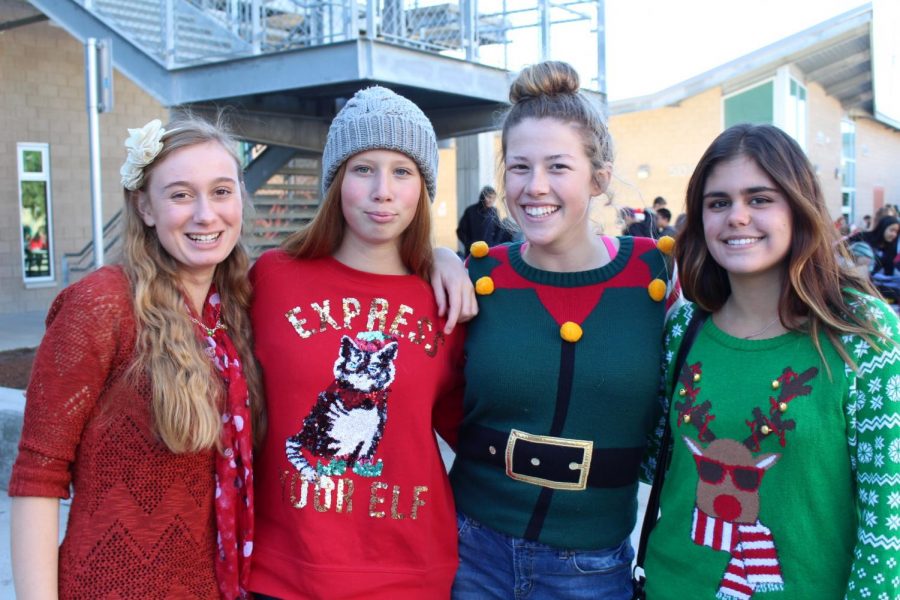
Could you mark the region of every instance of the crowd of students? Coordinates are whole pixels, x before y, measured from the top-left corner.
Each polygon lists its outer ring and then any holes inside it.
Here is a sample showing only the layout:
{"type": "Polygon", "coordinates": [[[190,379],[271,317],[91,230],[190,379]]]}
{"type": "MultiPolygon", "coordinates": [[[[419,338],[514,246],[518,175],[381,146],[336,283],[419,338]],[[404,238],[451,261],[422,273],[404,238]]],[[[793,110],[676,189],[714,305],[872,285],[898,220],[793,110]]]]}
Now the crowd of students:
{"type": "MultiPolygon", "coordinates": [[[[450,250],[432,248],[430,205],[436,190],[438,151],[433,126],[414,103],[380,86],[361,90],[335,115],[321,161],[323,202],[313,221],[251,267],[240,240],[246,192],[234,142],[222,126],[187,116],[130,130],[122,173],[126,224],[122,259],[66,288],[53,303],[28,389],[24,428],[10,483],[14,577],[18,598],[632,599],[632,532],[636,522],[638,482],[659,474],[661,515],[646,544],[646,598],[897,599],[900,572],[900,322],[839,242],[814,172],[799,145],[781,130],[767,125],[734,125],[713,140],[691,177],[674,256],[686,304],[675,291],[671,239],[598,235],[589,217],[592,202],[609,188],[614,169],[613,140],[571,66],[551,60],[524,69],[512,84],[501,137],[502,198],[522,237],[493,247],[476,239],[465,267],[450,250]],[[74,497],[63,543],[57,546],[59,498],[74,497]],[[450,474],[443,467],[435,431],[458,452],[450,474]],[[671,438],[671,460],[656,460],[661,440],[671,438]]],[[[900,225],[883,219],[865,239],[885,260],[900,225]]]]}

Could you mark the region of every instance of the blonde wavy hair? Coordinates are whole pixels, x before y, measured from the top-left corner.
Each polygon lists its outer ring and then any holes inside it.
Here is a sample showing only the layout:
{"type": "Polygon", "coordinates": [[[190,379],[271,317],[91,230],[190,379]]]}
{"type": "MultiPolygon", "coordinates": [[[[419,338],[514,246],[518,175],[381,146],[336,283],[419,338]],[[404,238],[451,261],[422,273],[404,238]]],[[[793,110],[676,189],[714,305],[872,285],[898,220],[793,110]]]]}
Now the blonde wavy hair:
{"type": "MultiPolygon", "coordinates": [[[[221,412],[225,389],[196,333],[185,304],[185,296],[179,281],[179,264],[160,244],[155,228],[146,225],[140,215],[139,205],[142,194],[146,194],[155,167],[175,151],[198,144],[213,142],[221,144],[234,158],[239,176],[242,201],[248,200],[235,141],[220,121],[214,124],[190,115],[179,115],[168,124],[162,138],[163,148],[151,163],[145,167],[142,186],[136,191],[125,190],[124,233],[122,264],[133,290],[135,316],[138,326],[136,356],[132,369],[134,375],[149,378],[152,392],[151,412],[155,429],[164,444],[174,453],[191,453],[218,447],[220,440],[221,412]]],[[[256,441],[260,440],[265,426],[259,370],[252,353],[252,339],[248,308],[251,290],[247,274],[249,259],[240,239],[232,252],[215,270],[213,280],[221,299],[222,318],[240,357],[250,396],[253,431],[256,441]]]]}

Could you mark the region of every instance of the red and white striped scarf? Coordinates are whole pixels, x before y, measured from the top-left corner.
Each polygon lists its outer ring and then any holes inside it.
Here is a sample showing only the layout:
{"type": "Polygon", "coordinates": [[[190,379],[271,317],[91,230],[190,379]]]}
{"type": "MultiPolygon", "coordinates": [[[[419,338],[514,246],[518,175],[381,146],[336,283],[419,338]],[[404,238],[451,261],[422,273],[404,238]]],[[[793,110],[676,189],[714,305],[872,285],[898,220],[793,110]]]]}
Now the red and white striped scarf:
{"type": "Polygon", "coordinates": [[[738,524],[710,516],[695,507],[691,535],[695,544],[731,553],[731,558],[721,581],[717,596],[721,600],[739,599],[748,600],[756,592],[781,591],[784,585],[773,537],[770,530],[758,520],[753,524],[738,524]]]}

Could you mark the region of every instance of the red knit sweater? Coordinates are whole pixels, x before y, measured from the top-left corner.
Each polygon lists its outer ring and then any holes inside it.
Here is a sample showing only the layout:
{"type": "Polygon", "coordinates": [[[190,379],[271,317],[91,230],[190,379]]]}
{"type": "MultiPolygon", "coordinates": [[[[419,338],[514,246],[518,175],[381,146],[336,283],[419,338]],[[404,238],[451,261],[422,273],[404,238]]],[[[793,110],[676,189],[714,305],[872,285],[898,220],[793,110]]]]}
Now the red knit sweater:
{"type": "Polygon", "coordinates": [[[149,382],[143,378],[134,383],[125,373],[133,358],[136,333],[130,286],[121,268],[103,268],[62,291],[49,310],[46,333],[36,358],[28,391],[23,431],[9,486],[9,496],[69,497],[70,484],[75,492],[59,557],[59,598],[185,598],[219,598],[215,578],[214,459],[212,452],[173,455],[151,431],[149,382]]]}
{"type": "Polygon", "coordinates": [[[251,272],[255,292],[251,312],[257,352],[264,374],[269,420],[267,439],[256,459],[256,534],[250,590],[285,599],[318,599],[415,600],[448,598],[457,563],[455,514],[448,481],[432,428],[453,443],[461,411],[462,336],[456,332],[445,339],[430,286],[417,277],[372,275],[346,267],[332,258],[300,261],[278,251],[262,255],[251,272]],[[318,488],[306,476],[318,469],[328,473],[331,483],[318,488]]]}

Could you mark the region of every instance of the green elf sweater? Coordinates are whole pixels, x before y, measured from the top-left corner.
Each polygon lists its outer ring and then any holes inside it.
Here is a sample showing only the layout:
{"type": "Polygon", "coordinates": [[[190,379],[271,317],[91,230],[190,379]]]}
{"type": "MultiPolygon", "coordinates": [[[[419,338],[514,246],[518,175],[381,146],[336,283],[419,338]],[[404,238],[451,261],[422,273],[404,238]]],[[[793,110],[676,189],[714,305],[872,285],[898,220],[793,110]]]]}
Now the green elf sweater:
{"type": "Polygon", "coordinates": [[[617,545],[630,534],[635,523],[638,474],[647,443],[660,414],[658,394],[665,302],[651,298],[648,287],[655,278],[665,279],[665,260],[652,239],[621,237],[619,251],[610,263],[599,269],[570,273],[547,272],[528,266],[521,257],[522,244],[497,246],[486,257],[469,259],[469,274],[483,292],[486,276],[493,285],[493,293],[479,295],[479,316],[469,324],[466,345],[466,388],[458,454],[450,475],[458,510],[500,532],[566,549],[598,549],[617,545]],[[507,442],[512,429],[535,435],[593,442],[593,451],[548,447],[542,443],[522,443],[507,460],[507,442]],[[569,474],[574,482],[587,470],[586,489],[559,489],[555,482],[569,474]],[[562,339],[561,328],[579,326],[584,335],[575,342],[562,339]],[[512,465],[514,474],[535,478],[527,481],[507,475],[506,462],[512,465]],[[585,453],[591,460],[589,469],[582,468],[585,453]]]}
{"type": "MultiPolygon", "coordinates": [[[[801,600],[857,599],[898,600],[900,591],[900,349],[891,346],[880,353],[859,336],[843,336],[843,347],[859,368],[854,372],[825,339],[822,344],[827,366],[823,364],[808,335],[792,332],[766,340],[744,340],[727,335],[708,319],[699,331],[673,393],[670,416],[674,447],[661,498],[661,517],[650,538],[646,564],[648,599],[801,600]]],[[[859,294],[853,301],[855,310],[872,316],[889,339],[900,340],[897,316],[879,300],[859,294]]],[[[675,356],[694,306],[686,305],[667,325],[666,350],[669,361],[675,356]]]]}

